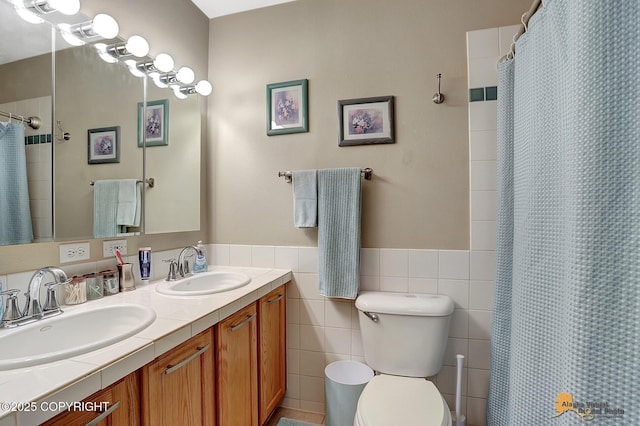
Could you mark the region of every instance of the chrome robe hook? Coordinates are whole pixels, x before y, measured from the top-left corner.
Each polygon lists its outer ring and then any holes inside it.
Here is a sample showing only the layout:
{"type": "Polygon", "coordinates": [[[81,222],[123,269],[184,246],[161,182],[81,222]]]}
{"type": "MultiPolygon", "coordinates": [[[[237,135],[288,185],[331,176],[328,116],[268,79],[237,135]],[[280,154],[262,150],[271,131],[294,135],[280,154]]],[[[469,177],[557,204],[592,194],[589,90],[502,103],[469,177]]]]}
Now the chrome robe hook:
{"type": "Polygon", "coordinates": [[[445,98],[445,97],[441,92],[441,73],[436,74],[437,84],[437,93],[434,94],[432,99],[434,103],[439,104],[443,103],[445,98]]]}

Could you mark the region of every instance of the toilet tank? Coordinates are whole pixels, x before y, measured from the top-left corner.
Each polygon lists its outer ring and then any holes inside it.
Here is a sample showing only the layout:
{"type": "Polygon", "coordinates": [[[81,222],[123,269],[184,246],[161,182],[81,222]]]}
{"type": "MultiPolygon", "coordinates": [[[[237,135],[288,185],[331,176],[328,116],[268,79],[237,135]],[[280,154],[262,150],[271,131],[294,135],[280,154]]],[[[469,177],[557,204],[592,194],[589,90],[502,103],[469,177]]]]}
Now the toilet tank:
{"type": "Polygon", "coordinates": [[[441,367],[447,341],[450,319],[454,309],[453,301],[445,295],[380,292],[362,292],[356,300],[355,305],[359,312],[359,320],[362,337],[365,360],[369,366],[380,373],[410,377],[428,377],[437,374],[441,367]]]}

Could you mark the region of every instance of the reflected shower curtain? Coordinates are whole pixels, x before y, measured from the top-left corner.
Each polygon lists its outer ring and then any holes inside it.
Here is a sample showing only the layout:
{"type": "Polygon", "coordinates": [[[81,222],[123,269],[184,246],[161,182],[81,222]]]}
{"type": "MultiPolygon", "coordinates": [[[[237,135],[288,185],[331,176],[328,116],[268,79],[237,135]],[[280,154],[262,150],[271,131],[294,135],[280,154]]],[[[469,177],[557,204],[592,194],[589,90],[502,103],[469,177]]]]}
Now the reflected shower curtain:
{"type": "Polygon", "coordinates": [[[640,425],[640,26],[640,1],[601,2],[589,0],[548,0],[529,23],[529,31],[518,40],[515,60],[499,65],[498,134],[498,223],[496,254],[496,282],[489,394],[487,413],[489,426],[574,425],[590,420],[599,425],[640,425]]]}
{"type": "Polygon", "coordinates": [[[10,123],[0,123],[0,245],[21,244],[33,242],[33,234],[28,191],[25,147],[24,142],[24,128],[22,124],[10,123]]]}

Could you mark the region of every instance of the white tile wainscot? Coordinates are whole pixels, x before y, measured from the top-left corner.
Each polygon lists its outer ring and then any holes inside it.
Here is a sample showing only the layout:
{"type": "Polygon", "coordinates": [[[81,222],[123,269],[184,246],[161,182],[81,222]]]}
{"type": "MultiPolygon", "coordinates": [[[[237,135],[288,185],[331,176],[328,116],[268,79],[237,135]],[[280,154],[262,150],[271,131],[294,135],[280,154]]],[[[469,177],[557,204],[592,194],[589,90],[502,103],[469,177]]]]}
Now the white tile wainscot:
{"type": "MultiPolygon", "coordinates": [[[[489,344],[487,332],[491,319],[494,258],[493,252],[461,250],[434,250],[363,248],[360,256],[361,290],[412,292],[450,295],[456,303],[442,370],[434,380],[453,410],[455,406],[455,372],[456,354],[463,354],[466,359],[462,392],[463,409],[466,413],[468,404],[476,404],[486,384],[486,374],[477,371],[488,372],[489,364],[488,350],[489,344]]],[[[318,252],[316,247],[270,246],[240,246],[214,243],[209,249],[213,262],[220,265],[224,262],[232,266],[234,257],[244,264],[293,270],[293,279],[288,288],[287,321],[287,368],[288,372],[287,393],[282,405],[291,408],[324,413],[324,367],[335,360],[351,360],[364,361],[358,317],[353,301],[326,298],[318,293],[318,252]],[[274,264],[263,263],[272,259],[274,264]],[[242,252],[243,256],[231,255],[242,252]]],[[[481,419],[468,425],[483,424],[481,419]]]]}
{"type": "MultiPolygon", "coordinates": [[[[292,279],[291,270],[260,267],[237,267],[215,265],[208,270],[226,270],[246,273],[253,279],[244,287],[221,293],[201,296],[169,297],[156,293],[155,288],[160,281],[156,281],[132,291],[111,296],[74,306],[62,306],[67,313],[96,309],[100,307],[125,303],[142,305],[152,308],[158,317],[151,325],[137,334],[105,348],[67,359],[31,367],[0,371],[0,402],[34,402],[38,404],[49,401],[64,402],[77,402],[97,391],[106,387],[223,319],[292,279]]],[[[29,425],[38,424],[54,416],[57,412],[38,411],[34,412],[10,412],[3,408],[0,412],[0,425],[29,425]]],[[[13,284],[20,284],[21,288],[33,272],[7,275],[8,289],[13,284]]],[[[93,262],[64,268],[68,274],[72,271],[85,272],[98,269],[102,264],[93,262]]],[[[163,259],[168,252],[157,254],[163,259]]],[[[155,277],[162,276],[159,270],[155,277]]]]}

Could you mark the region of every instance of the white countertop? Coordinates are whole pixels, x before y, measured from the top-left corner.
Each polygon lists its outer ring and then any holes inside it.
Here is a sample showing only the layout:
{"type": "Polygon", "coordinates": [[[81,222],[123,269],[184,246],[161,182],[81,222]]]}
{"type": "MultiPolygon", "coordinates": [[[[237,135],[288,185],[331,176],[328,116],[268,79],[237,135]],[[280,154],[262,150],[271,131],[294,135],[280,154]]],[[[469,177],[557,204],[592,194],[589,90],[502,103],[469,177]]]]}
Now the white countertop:
{"type": "Polygon", "coordinates": [[[135,335],[107,347],[67,359],[31,367],[0,371],[0,426],[11,425],[35,425],[57,415],[60,411],[7,411],[7,403],[22,403],[35,402],[37,406],[55,407],[55,402],[78,402],[97,391],[103,389],[181,343],[203,331],[281,285],[291,281],[291,270],[246,267],[212,266],[209,270],[244,272],[252,278],[251,282],[243,287],[225,292],[208,295],[176,297],[159,294],[154,288],[163,280],[156,281],[144,286],[139,286],[136,290],[102,298],[79,305],[62,307],[65,312],[88,310],[103,306],[123,304],[139,304],[152,308],[158,315],[152,324],[135,335]]]}

